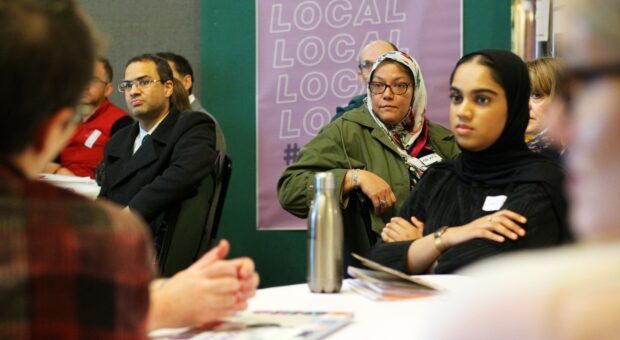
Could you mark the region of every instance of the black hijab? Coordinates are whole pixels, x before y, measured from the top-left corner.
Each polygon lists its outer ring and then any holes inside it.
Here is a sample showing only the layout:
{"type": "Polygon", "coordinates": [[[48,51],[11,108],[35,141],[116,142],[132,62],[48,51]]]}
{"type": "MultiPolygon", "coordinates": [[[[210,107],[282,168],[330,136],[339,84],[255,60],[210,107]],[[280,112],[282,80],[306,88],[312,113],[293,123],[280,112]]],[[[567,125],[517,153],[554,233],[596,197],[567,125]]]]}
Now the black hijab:
{"type": "Polygon", "coordinates": [[[472,61],[475,56],[480,55],[484,57],[477,62],[492,69],[506,94],[508,113],[505,126],[499,138],[491,146],[484,150],[475,152],[463,149],[460,155],[455,160],[437,164],[438,167],[450,169],[463,181],[470,184],[474,183],[485,186],[504,186],[512,184],[537,183],[543,187],[551,199],[555,212],[565,231],[564,240],[570,239],[569,233],[566,227],[566,201],[563,193],[564,173],[559,164],[541,155],[531,152],[527,147],[524,140],[525,131],[529,121],[529,113],[530,81],[527,66],[519,57],[509,51],[486,49],[466,55],[459,60],[453,72],[452,77],[461,64],[472,61]]]}

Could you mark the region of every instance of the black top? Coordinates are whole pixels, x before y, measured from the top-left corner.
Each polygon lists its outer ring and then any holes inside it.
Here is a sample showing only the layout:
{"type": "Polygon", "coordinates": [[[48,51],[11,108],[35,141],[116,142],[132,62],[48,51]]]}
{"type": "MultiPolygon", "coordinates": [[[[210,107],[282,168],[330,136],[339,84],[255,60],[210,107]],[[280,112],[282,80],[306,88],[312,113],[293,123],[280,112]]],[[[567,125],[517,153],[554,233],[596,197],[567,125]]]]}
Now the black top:
{"type": "MultiPolygon", "coordinates": [[[[412,215],[425,222],[424,236],[444,226],[452,227],[465,225],[494,211],[482,210],[488,196],[507,196],[503,205],[493,210],[508,209],[526,217],[528,221],[524,228],[527,234],[514,241],[507,238],[501,243],[486,239],[478,238],[453,246],[439,256],[435,273],[449,273],[480,259],[506,251],[559,244],[571,238],[566,223],[566,204],[563,193],[564,174],[558,164],[528,150],[524,141],[524,137],[529,117],[528,106],[530,83],[527,67],[519,57],[508,51],[496,50],[483,50],[464,56],[457,64],[455,72],[461,64],[468,62],[480,62],[491,69],[497,77],[496,81],[505,91],[508,111],[505,125],[501,134],[488,148],[478,151],[463,150],[455,160],[437,164],[427,171],[402,207],[401,216],[408,221],[412,215]],[[485,56],[486,60],[473,61],[477,55],[485,56]]],[[[412,241],[387,244],[379,243],[373,248],[371,256],[377,261],[401,270],[406,269],[407,250],[412,241]]]]}
{"type": "MultiPolygon", "coordinates": [[[[564,229],[562,218],[556,215],[550,198],[540,183],[512,184],[492,187],[474,183],[470,184],[463,181],[452,171],[443,168],[431,167],[422,178],[402,208],[400,215],[408,221],[412,215],[425,222],[424,235],[431,234],[443,226],[454,227],[464,225],[494,211],[482,211],[487,196],[505,195],[507,198],[501,209],[509,209],[526,217],[529,221],[523,226],[527,235],[514,241],[508,238],[502,243],[486,239],[474,239],[449,248],[439,256],[435,273],[450,273],[478,260],[504,252],[562,244],[564,229]]],[[[373,249],[370,256],[373,260],[406,273],[406,261],[407,251],[412,241],[385,243],[380,241],[373,249]]]]}

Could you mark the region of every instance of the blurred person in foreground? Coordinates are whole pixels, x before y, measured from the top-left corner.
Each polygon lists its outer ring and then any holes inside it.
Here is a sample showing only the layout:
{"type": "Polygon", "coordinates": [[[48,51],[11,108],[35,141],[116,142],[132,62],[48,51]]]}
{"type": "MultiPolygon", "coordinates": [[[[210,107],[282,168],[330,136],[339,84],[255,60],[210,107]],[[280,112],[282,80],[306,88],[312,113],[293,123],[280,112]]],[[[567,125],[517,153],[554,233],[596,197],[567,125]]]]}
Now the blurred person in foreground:
{"type": "Polygon", "coordinates": [[[620,207],[620,150],[620,95],[620,2],[613,0],[590,1],[582,0],[568,0],[566,5],[567,22],[571,22],[566,41],[567,80],[563,82],[568,100],[567,107],[574,115],[573,135],[569,140],[570,155],[568,160],[571,207],[571,224],[578,239],[576,244],[551,250],[524,253],[487,262],[462,272],[478,279],[477,285],[455,292],[444,304],[428,314],[429,321],[441,318],[443,327],[429,325],[422,330],[423,337],[437,339],[617,339],[620,333],[620,207]]]}
{"type": "Polygon", "coordinates": [[[197,325],[231,314],[246,307],[246,300],[254,294],[258,281],[251,259],[223,260],[229,249],[228,243],[223,241],[189,268],[166,280],[154,278],[153,251],[148,231],[142,221],[133,214],[122,212],[120,207],[106,201],[93,202],[72,193],[36,180],[39,173],[71,138],[81,117],[75,108],[84,89],[91,80],[96,53],[96,39],[88,24],[89,20],[72,0],[0,0],[0,70],[2,74],[0,98],[4,104],[0,112],[4,124],[0,125],[0,238],[3,242],[0,260],[0,338],[20,339],[67,338],[146,339],[148,329],[197,325]]]}

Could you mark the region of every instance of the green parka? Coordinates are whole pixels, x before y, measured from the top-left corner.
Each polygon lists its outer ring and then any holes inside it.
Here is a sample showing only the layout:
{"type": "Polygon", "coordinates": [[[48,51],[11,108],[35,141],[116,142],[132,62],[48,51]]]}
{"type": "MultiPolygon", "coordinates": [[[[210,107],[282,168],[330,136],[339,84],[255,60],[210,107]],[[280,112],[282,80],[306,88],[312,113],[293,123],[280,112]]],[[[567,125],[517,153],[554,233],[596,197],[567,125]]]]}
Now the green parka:
{"type": "MultiPolygon", "coordinates": [[[[349,197],[342,197],[341,201],[345,226],[345,238],[349,229],[349,233],[365,233],[363,214],[368,214],[372,230],[379,234],[390,218],[398,214],[403,203],[410,194],[410,182],[409,171],[389,137],[373,119],[365,105],[346,112],[342,117],[327,125],[307,144],[301,149],[298,160],[285,170],[278,182],[278,198],[283,208],[297,217],[306,218],[315,193],[314,184],[314,176],[317,172],[330,171],[335,175],[336,193],[341,193],[346,172],[351,169],[361,169],[369,171],[385,180],[390,186],[396,197],[396,203],[392,208],[380,216],[375,214],[370,207],[362,208],[353,205],[349,197]]],[[[444,159],[454,159],[460,151],[450,131],[439,125],[429,123],[428,141],[434,152],[444,159]]]]}

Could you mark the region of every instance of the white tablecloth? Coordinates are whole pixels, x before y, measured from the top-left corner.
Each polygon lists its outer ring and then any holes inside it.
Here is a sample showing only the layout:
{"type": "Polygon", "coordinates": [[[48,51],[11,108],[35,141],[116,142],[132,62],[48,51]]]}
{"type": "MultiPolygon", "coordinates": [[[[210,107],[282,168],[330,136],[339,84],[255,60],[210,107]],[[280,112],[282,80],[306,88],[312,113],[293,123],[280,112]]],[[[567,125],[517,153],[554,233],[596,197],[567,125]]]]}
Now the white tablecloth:
{"type": "MultiPolygon", "coordinates": [[[[328,339],[410,339],[415,338],[416,323],[426,311],[447,297],[442,294],[429,297],[395,301],[372,301],[351,290],[350,286],[345,281],[341,292],[337,294],[315,294],[310,292],[307,284],[302,284],[270,288],[258,290],[256,295],[249,303],[249,310],[269,310],[340,311],[353,312],[355,315],[352,323],[331,335],[328,339]]],[[[448,291],[473,283],[470,278],[456,275],[425,275],[424,279],[432,281],[443,287],[448,291]]]]}

